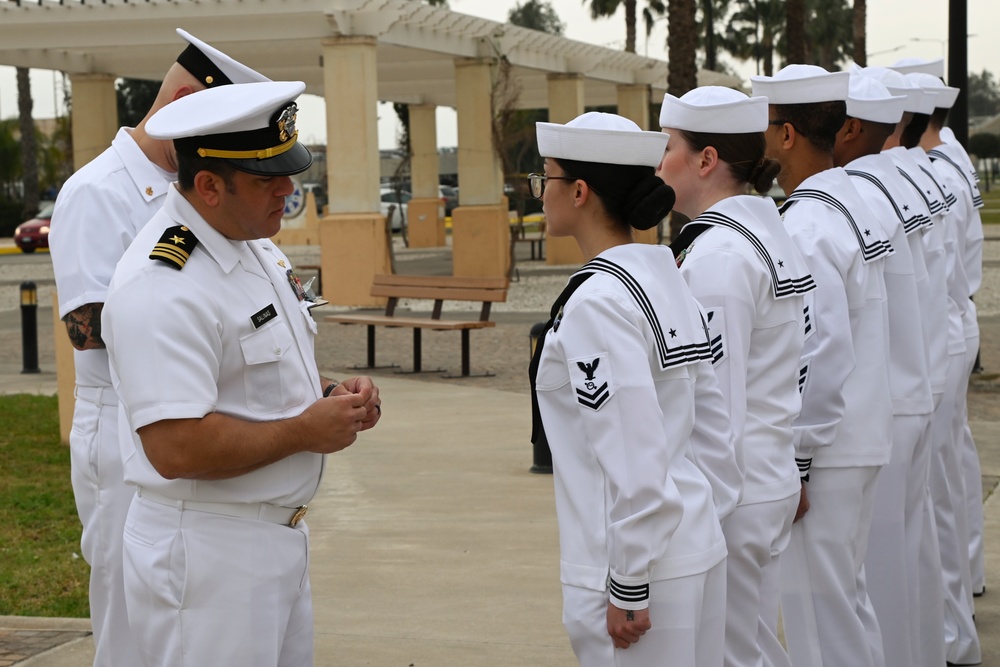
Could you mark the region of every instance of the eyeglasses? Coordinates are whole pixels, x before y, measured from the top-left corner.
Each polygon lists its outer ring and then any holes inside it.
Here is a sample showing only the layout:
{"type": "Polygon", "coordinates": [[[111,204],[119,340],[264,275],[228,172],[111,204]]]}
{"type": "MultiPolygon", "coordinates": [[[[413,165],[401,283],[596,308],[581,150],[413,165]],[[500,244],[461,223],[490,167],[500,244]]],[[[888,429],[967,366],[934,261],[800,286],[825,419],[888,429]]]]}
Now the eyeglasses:
{"type": "Polygon", "coordinates": [[[544,184],[546,180],[558,180],[575,181],[580,179],[563,176],[548,176],[541,174],[531,173],[527,176],[530,192],[533,198],[537,199],[541,199],[544,189],[544,184]]]}

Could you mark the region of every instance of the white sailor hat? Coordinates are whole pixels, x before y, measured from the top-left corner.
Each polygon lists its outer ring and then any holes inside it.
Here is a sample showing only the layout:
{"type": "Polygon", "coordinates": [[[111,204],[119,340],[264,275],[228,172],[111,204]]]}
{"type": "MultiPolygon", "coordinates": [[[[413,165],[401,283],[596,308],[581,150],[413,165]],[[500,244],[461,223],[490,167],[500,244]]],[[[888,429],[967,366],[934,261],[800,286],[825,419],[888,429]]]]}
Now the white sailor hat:
{"type": "Polygon", "coordinates": [[[910,57],[901,59],[891,66],[892,69],[903,74],[907,74],[917,72],[923,72],[942,79],[944,78],[944,58],[929,59],[931,60],[910,57]]]}
{"type": "Polygon", "coordinates": [[[862,68],[855,66],[852,70],[852,74],[860,74],[861,76],[873,78],[883,84],[892,95],[899,95],[907,98],[903,106],[904,112],[919,113],[929,113],[933,111],[933,94],[927,94],[904,75],[892,69],[883,67],[870,67],[862,68]],[[929,111],[925,110],[930,103],[929,111]]]}
{"type": "Polygon", "coordinates": [[[920,88],[925,92],[936,93],[936,96],[934,104],[936,108],[941,108],[950,109],[954,104],[960,91],[958,88],[946,86],[941,79],[931,74],[923,72],[912,72],[905,75],[908,80],[916,86],[920,88]]]}
{"type": "Polygon", "coordinates": [[[237,169],[256,175],[275,176],[296,174],[308,168],[313,159],[306,147],[297,141],[298,133],[295,126],[297,107],[294,101],[305,89],[305,83],[297,81],[264,82],[237,84],[211,88],[182,97],[156,112],[147,122],[146,133],[154,139],[172,139],[179,154],[222,159],[237,169]]]}
{"type": "Polygon", "coordinates": [[[536,122],[536,133],[539,152],[542,157],[597,163],[657,167],[661,161],[669,138],[668,133],[644,131],[634,122],[619,115],[597,112],[587,112],[565,124],[536,122]]]}
{"type": "Polygon", "coordinates": [[[271,80],[178,27],[175,32],[190,44],[177,58],[177,62],[181,65],[204,85],[208,88],[236,83],[267,82],[271,80]]]}
{"type": "Polygon", "coordinates": [[[893,95],[886,86],[875,78],[853,73],[850,78],[849,95],[847,101],[847,116],[862,120],[875,122],[896,124],[902,119],[907,99],[906,95],[893,95]]]}
{"type": "Polygon", "coordinates": [[[849,72],[829,72],[821,67],[812,65],[792,64],[783,68],[772,77],[762,76],[750,76],[753,96],[767,97],[770,105],[815,103],[846,100],[849,86],[849,72]]]}
{"type": "Polygon", "coordinates": [[[766,131],[768,124],[768,99],[764,97],[750,97],[739,91],[729,88],[717,86],[705,86],[691,90],[679,98],[667,93],[664,98],[660,114],[660,127],[672,128],[693,132],[728,134],[740,134],[766,131]]]}

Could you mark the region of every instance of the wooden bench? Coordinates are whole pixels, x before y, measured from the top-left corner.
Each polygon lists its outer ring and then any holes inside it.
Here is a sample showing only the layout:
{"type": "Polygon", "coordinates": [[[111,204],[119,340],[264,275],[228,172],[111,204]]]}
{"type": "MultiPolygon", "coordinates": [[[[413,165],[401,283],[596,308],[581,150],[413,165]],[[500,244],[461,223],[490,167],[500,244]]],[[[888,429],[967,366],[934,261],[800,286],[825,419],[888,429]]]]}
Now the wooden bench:
{"type": "Polygon", "coordinates": [[[358,313],[331,315],[325,317],[325,321],[348,325],[367,325],[367,368],[376,368],[375,326],[413,328],[413,372],[421,372],[421,333],[423,329],[442,331],[461,330],[461,376],[470,376],[470,330],[496,326],[489,318],[492,303],[506,301],[508,282],[506,277],[475,277],[428,276],[384,274],[374,276],[371,295],[388,299],[384,315],[358,313]],[[459,301],[482,302],[478,319],[442,319],[443,301],[459,301]],[[430,317],[408,316],[397,316],[395,312],[399,299],[417,299],[434,300],[434,305],[430,317]]]}

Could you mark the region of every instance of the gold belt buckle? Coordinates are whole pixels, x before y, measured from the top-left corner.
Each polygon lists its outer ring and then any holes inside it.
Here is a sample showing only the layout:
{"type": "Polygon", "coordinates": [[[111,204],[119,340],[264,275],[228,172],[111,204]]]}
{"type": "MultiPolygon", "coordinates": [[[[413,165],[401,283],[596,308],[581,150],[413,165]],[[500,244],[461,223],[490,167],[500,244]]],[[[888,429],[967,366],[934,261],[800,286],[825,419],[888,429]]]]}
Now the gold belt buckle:
{"type": "Polygon", "coordinates": [[[303,505],[298,507],[288,523],[289,527],[294,527],[304,518],[307,513],[308,509],[308,505],[303,505]]]}

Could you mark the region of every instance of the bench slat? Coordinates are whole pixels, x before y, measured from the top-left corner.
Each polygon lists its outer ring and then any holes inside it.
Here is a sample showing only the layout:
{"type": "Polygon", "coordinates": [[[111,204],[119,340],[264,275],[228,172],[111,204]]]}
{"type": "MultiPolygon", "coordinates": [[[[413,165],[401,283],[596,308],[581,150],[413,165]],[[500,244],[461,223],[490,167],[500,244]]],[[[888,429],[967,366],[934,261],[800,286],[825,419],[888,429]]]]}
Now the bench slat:
{"type": "Polygon", "coordinates": [[[502,302],[506,300],[506,290],[467,288],[431,288],[427,287],[387,286],[374,284],[371,289],[370,295],[380,297],[391,297],[418,299],[459,301],[502,302]]]}
{"type": "Polygon", "coordinates": [[[427,318],[417,318],[379,315],[327,315],[323,321],[344,324],[352,324],[394,327],[421,328],[436,330],[448,330],[477,329],[495,327],[496,323],[492,321],[446,320],[434,320],[427,318]]]}
{"type": "Polygon", "coordinates": [[[499,289],[506,291],[509,283],[507,277],[479,276],[464,277],[450,276],[437,276],[394,274],[378,274],[373,277],[373,285],[417,287],[466,288],[499,289]]]}

